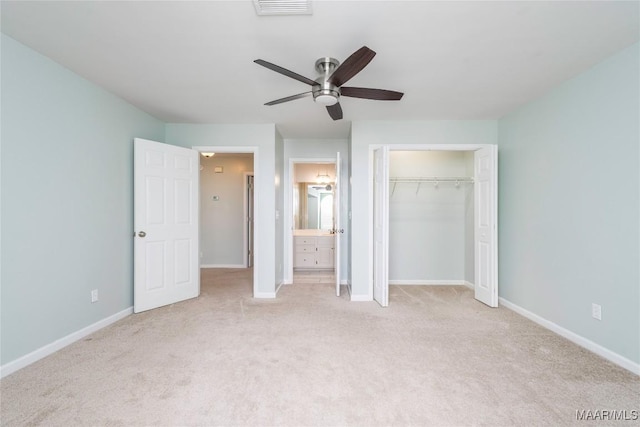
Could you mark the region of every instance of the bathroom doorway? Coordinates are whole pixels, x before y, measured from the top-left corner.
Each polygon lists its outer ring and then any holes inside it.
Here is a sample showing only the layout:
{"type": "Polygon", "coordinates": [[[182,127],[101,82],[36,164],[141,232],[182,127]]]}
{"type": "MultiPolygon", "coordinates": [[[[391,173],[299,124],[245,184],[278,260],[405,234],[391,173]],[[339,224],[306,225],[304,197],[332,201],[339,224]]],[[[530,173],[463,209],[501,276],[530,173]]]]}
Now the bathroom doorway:
{"type": "Polygon", "coordinates": [[[291,195],[291,202],[287,214],[291,219],[291,233],[288,257],[290,284],[307,284],[316,283],[321,284],[335,283],[339,295],[339,274],[336,274],[339,266],[339,191],[339,178],[336,174],[338,159],[291,159],[290,164],[289,184],[291,195]]]}

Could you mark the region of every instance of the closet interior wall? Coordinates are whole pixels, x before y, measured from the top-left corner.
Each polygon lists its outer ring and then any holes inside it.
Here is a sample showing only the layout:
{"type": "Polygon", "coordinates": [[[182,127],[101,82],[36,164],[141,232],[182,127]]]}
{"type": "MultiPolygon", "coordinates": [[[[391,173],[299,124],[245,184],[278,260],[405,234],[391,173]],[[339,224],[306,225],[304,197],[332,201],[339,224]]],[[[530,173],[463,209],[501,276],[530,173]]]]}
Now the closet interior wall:
{"type": "Polygon", "coordinates": [[[411,284],[422,285],[474,283],[474,153],[463,151],[389,151],[389,284],[411,284]]]}

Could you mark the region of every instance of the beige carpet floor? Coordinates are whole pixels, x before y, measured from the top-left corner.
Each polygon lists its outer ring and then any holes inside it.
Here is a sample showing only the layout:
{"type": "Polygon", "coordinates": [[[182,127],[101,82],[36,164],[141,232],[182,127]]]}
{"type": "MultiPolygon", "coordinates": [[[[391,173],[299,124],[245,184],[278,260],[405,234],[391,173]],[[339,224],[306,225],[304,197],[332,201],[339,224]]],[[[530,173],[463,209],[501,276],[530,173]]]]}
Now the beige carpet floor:
{"type": "Polygon", "coordinates": [[[412,426],[639,425],[632,422],[578,422],[575,411],[617,410],[629,413],[640,408],[640,378],[503,308],[491,309],[477,302],[466,287],[391,286],[389,308],[383,309],[375,303],[351,303],[346,296],[336,298],[331,283],[296,284],[282,287],[276,300],[252,300],[248,270],[203,270],[202,297],[128,317],[60,351],[1,380],[1,425],[8,426],[412,426]]]}

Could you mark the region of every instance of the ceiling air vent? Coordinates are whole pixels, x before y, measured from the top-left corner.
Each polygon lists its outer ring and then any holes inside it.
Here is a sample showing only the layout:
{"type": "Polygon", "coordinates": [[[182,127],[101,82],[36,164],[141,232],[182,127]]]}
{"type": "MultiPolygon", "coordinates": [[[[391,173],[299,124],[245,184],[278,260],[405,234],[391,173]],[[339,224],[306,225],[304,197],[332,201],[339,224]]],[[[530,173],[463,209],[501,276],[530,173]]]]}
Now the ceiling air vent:
{"type": "Polygon", "coordinates": [[[257,15],[312,15],[311,0],[253,0],[257,15]]]}

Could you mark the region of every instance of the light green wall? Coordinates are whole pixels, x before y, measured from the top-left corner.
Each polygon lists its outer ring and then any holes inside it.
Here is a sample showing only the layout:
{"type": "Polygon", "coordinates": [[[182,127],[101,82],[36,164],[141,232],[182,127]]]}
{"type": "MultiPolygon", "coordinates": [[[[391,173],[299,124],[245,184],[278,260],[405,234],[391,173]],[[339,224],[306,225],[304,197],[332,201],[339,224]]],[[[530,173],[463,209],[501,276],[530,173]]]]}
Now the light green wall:
{"type": "Polygon", "coordinates": [[[499,200],[500,296],[543,318],[586,338],[636,363],[640,363],[640,277],[639,224],[640,168],[639,45],[635,44],[580,75],[566,82],[538,100],[499,120],[500,175],[499,200]],[[602,322],[591,318],[591,303],[602,305],[602,322]]]}
{"type": "Polygon", "coordinates": [[[132,258],[133,204],[132,173],[134,137],[163,140],[164,124],[12,39],[1,35],[1,99],[2,105],[1,154],[1,246],[1,361],[3,365],[133,305],[133,265],[132,258]],[[99,289],[99,301],[91,305],[89,292],[93,289],[99,289]]]}

